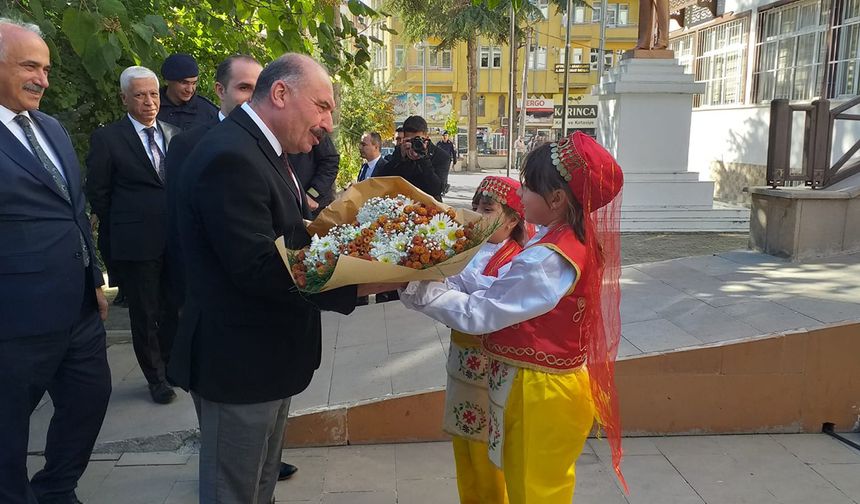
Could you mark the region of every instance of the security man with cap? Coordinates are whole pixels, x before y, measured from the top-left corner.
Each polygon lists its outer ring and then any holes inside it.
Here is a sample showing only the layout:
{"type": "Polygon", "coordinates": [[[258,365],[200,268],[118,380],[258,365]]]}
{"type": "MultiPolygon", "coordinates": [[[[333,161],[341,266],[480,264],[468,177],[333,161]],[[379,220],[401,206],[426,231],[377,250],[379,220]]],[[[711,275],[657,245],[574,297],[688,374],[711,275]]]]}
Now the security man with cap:
{"type": "Polygon", "coordinates": [[[158,114],[157,119],[176,126],[185,131],[200,125],[213,125],[219,123],[218,108],[212,102],[196,93],[199,71],[196,60],[188,54],[171,54],[164,62],[161,68],[161,73],[167,85],[161,89],[161,108],[158,114]]]}

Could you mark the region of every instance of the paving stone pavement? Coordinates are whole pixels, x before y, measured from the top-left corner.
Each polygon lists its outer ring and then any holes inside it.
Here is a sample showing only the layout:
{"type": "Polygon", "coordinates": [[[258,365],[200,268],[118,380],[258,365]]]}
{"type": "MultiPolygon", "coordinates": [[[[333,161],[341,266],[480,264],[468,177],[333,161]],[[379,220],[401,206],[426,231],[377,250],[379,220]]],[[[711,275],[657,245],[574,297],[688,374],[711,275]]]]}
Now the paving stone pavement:
{"type": "MultiPolygon", "coordinates": [[[[743,236],[634,234],[624,236],[627,255],[622,276],[622,330],[620,358],[845,321],[860,320],[860,254],[796,264],[737,248],[746,240],[743,236]],[[690,250],[714,254],[688,257],[690,250]],[[637,259],[670,259],[646,264],[637,259]]],[[[636,438],[626,440],[627,459],[625,470],[633,492],[626,498],[620,493],[605,462],[607,456],[604,442],[591,441],[578,465],[579,483],[576,502],[624,503],[860,503],[857,453],[824,435],[636,438]]],[[[87,503],[196,503],[196,419],[190,397],[179,390],[178,399],[168,406],[153,405],[129,343],[127,311],[113,307],[108,323],[113,395],[92,462],[81,483],[80,496],[87,503]]],[[[395,303],[364,306],[348,317],[327,313],[323,316],[323,354],[321,366],[307,390],[293,399],[292,414],[444,387],[449,329],[395,303]]],[[[301,468],[293,480],[278,485],[278,502],[349,503],[444,503],[457,501],[449,444],[430,444],[341,447],[286,451],[284,457],[301,468]]],[[[47,396],[32,415],[29,467],[38,467],[52,408],[47,396]]],[[[452,181],[451,203],[468,206],[472,191],[484,174],[466,174],[452,181]]]]}
{"type": "MultiPolygon", "coordinates": [[[[860,452],[824,434],[626,438],[623,469],[631,492],[625,496],[611,473],[609,449],[605,441],[590,439],[577,463],[576,504],[853,504],[860,502],[860,452]]],[[[333,504],[454,504],[458,502],[452,451],[448,442],[283,450],[283,459],[300,467],[294,478],[277,484],[275,498],[278,503],[333,504]]],[[[102,455],[93,459],[79,486],[78,497],[88,504],[196,504],[198,455],[178,456],[174,453],[149,453],[145,454],[102,455]]],[[[34,455],[27,460],[31,474],[45,461],[34,455]]]]}

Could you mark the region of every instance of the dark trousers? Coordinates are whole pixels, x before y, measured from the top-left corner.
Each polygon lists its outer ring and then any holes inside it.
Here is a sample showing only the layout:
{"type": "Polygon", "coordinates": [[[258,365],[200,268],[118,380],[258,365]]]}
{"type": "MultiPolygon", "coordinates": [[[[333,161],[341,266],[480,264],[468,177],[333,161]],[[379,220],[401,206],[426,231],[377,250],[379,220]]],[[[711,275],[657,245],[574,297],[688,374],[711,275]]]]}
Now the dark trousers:
{"type": "Polygon", "coordinates": [[[68,330],[0,341],[0,502],[5,504],[66,503],[73,502],[75,487],[86,468],[105,415],[111,390],[111,378],[106,355],[106,332],[98,314],[92,287],[88,292],[78,321],[68,330]],[[47,434],[45,453],[45,466],[28,481],[26,463],[27,459],[30,416],[46,391],[52,399],[54,411],[47,434]]]}
{"type": "Polygon", "coordinates": [[[152,384],[166,381],[166,369],[178,324],[178,309],[175,303],[175,297],[170,293],[171,285],[163,256],[157,260],[145,261],[117,261],[123,283],[122,287],[128,301],[133,347],[140,367],[147,381],[152,384]]]}

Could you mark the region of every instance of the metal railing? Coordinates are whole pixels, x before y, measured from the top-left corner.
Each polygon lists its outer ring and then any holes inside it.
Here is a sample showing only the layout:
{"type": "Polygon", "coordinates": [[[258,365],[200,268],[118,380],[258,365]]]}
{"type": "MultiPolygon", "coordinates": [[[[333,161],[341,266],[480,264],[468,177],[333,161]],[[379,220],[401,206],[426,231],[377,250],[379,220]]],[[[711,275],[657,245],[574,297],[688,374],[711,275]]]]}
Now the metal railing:
{"type": "Polygon", "coordinates": [[[848,110],[860,105],[860,95],[831,109],[831,102],[827,100],[816,100],[809,103],[791,103],[785,99],[775,99],[771,103],[766,176],[768,185],[774,188],[793,182],[798,182],[813,188],[824,188],[857,173],[860,173],[860,160],[850,160],[860,149],[860,140],[856,141],[835,163],[831,165],[834,126],[837,120],[860,120],[860,114],[848,114],[848,110]],[[792,173],[791,166],[792,126],[794,112],[805,112],[803,144],[800,173],[792,173]]]}

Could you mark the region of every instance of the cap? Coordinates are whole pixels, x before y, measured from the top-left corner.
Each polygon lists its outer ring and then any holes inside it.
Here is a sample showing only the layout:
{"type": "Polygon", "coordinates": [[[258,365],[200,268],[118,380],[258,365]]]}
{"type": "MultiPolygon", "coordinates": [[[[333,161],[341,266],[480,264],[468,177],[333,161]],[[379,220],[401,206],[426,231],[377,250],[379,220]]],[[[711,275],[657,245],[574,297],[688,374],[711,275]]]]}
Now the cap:
{"type": "Polygon", "coordinates": [[[501,204],[506,205],[512,209],[519,215],[521,219],[524,219],[524,211],[522,201],[518,193],[521,185],[517,180],[508,177],[494,176],[487,176],[482,180],[477,189],[475,195],[478,196],[486,196],[501,204]]]}
{"type": "Polygon", "coordinates": [[[195,77],[199,75],[199,68],[195,59],[189,54],[173,54],[167,57],[162,65],[161,70],[162,75],[165,80],[169,80],[176,81],[191,77],[195,77]]]}
{"type": "Polygon", "coordinates": [[[574,195],[588,212],[592,212],[608,204],[621,190],[623,183],[623,172],[614,157],[591,137],[578,131],[551,145],[551,155],[552,161],[561,176],[568,184],[574,195]]]}

